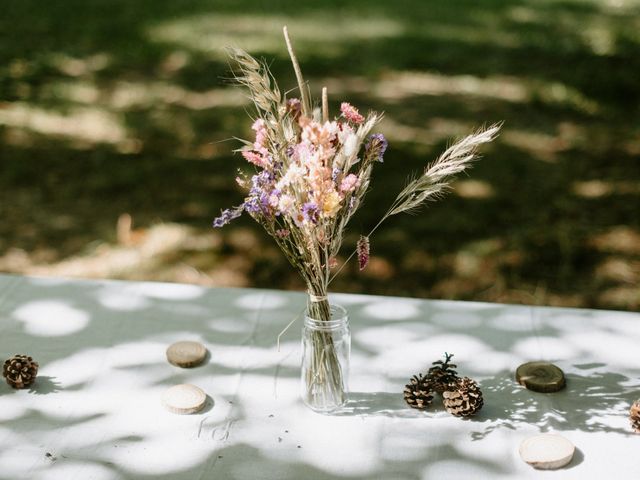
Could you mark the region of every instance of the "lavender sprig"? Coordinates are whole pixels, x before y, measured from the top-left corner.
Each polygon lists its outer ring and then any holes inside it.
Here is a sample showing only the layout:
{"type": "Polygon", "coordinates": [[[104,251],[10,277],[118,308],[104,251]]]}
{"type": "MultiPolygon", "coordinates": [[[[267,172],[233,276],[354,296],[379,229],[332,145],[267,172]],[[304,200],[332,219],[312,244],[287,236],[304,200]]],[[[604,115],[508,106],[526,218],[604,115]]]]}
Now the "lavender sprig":
{"type": "Polygon", "coordinates": [[[236,218],[240,217],[244,209],[244,205],[239,207],[236,207],[228,209],[222,210],[220,216],[214,219],[213,224],[213,228],[220,228],[226,225],[236,218]]]}

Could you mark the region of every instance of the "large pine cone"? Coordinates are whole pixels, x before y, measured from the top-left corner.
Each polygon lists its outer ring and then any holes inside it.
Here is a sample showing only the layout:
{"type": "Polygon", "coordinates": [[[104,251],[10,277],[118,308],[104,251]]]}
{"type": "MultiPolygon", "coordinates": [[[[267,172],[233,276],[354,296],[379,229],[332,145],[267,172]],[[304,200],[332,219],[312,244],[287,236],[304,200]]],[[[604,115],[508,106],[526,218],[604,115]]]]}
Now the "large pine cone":
{"type": "Polygon", "coordinates": [[[632,405],[630,409],[630,419],[632,428],[635,433],[640,433],[640,400],[636,400],[632,405]]]}
{"type": "Polygon", "coordinates": [[[419,374],[412,377],[409,384],[406,385],[404,391],[404,399],[410,407],[418,409],[424,409],[432,402],[433,398],[432,387],[428,379],[421,374],[419,374]]]}
{"type": "Polygon", "coordinates": [[[459,378],[456,369],[457,365],[450,363],[453,354],[445,353],[445,361],[439,360],[433,363],[434,366],[428,370],[427,377],[433,386],[433,388],[437,393],[442,394],[448,387],[452,383],[456,382],[459,378]]]}
{"type": "Polygon", "coordinates": [[[7,383],[14,388],[19,389],[25,388],[33,383],[37,374],[39,366],[37,362],[33,361],[32,357],[24,355],[16,355],[5,361],[3,369],[3,375],[6,379],[7,383]]]}
{"type": "Polygon", "coordinates": [[[449,385],[447,389],[443,394],[443,403],[447,412],[453,415],[467,417],[475,414],[483,407],[483,398],[482,393],[477,383],[469,377],[464,377],[449,385]]]}

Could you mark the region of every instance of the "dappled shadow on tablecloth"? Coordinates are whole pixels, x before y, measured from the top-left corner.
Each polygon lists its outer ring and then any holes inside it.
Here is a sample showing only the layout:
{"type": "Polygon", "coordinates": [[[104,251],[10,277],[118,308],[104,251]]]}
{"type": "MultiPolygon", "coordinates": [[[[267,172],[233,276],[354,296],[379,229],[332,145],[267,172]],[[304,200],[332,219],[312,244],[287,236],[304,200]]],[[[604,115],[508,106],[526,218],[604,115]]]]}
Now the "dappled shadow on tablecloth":
{"type": "Polygon", "coordinates": [[[491,456],[480,454],[489,441],[513,442],[521,431],[556,431],[625,437],[629,434],[626,410],[638,388],[638,372],[633,363],[638,339],[637,317],[625,313],[507,307],[481,303],[427,302],[411,299],[340,295],[333,298],[348,309],[353,333],[351,400],[339,415],[316,415],[299,401],[299,323],[283,334],[280,352],[275,346],[279,332],[304,306],[305,295],[273,291],[220,289],[210,290],[190,285],[145,283],[89,282],[3,277],[0,298],[0,348],[27,352],[40,362],[44,396],[0,386],[0,463],[4,468],[0,478],[37,480],[63,477],[68,470],[80,468],[97,478],[192,478],[209,471],[230,478],[246,478],[246,473],[272,466],[280,478],[360,478],[421,477],[470,470],[490,479],[514,469],[509,449],[491,456]],[[461,374],[477,378],[485,394],[485,406],[475,420],[454,419],[438,407],[424,414],[404,406],[401,392],[408,378],[441,356],[443,351],[453,352],[461,374]],[[519,363],[534,359],[552,360],[567,372],[568,389],[553,395],[536,394],[516,385],[511,374],[519,363]],[[163,410],[159,401],[164,390],[177,383],[193,383],[204,389],[211,399],[209,408],[193,416],[175,416],[163,410]],[[210,351],[209,363],[193,369],[180,369],[167,363],[164,352],[169,344],[181,339],[201,340],[210,351]],[[358,445],[363,457],[352,458],[349,445],[358,445]],[[376,435],[362,425],[376,426],[376,435]]]}

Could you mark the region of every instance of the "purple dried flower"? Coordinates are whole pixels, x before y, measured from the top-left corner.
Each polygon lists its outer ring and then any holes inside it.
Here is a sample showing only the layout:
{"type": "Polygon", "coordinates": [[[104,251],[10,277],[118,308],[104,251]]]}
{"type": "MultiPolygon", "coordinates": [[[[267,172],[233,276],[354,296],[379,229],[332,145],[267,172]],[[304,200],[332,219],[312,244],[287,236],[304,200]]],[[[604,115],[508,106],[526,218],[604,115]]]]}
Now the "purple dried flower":
{"type": "Polygon", "coordinates": [[[244,200],[243,206],[244,210],[249,213],[260,213],[262,210],[259,197],[255,196],[251,196],[244,200]]]}
{"type": "Polygon", "coordinates": [[[251,179],[252,186],[249,192],[249,196],[254,197],[259,197],[265,193],[272,190],[273,186],[273,177],[272,173],[266,170],[264,170],[259,173],[252,176],[251,179]]]}
{"type": "Polygon", "coordinates": [[[252,176],[252,183],[254,188],[260,188],[264,189],[264,187],[269,186],[274,181],[274,177],[272,173],[268,170],[264,170],[259,173],[252,176]]]}
{"type": "Polygon", "coordinates": [[[274,172],[278,172],[282,169],[283,165],[283,162],[281,161],[274,161],[272,164],[272,169],[274,172]]]}
{"type": "Polygon", "coordinates": [[[370,247],[369,238],[361,235],[357,243],[357,251],[359,266],[360,271],[364,270],[368,264],[370,255],[370,247]]]}
{"type": "Polygon", "coordinates": [[[383,157],[385,153],[388,146],[388,143],[386,139],[383,134],[377,133],[379,134],[372,134],[365,145],[365,151],[367,155],[372,155],[378,162],[383,162],[383,157]]]}
{"type": "Polygon", "coordinates": [[[318,222],[319,216],[319,212],[318,205],[314,202],[306,202],[302,208],[303,218],[307,221],[311,222],[315,224],[318,222]]]}
{"type": "Polygon", "coordinates": [[[270,203],[270,196],[268,193],[264,192],[260,194],[260,205],[263,211],[264,212],[268,210],[270,203]]]}
{"type": "Polygon", "coordinates": [[[251,177],[251,187],[243,205],[244,210],[251,214],[261,213],[259,214],[269,215],[273,214],[273,210],[277,205],[277,201],[280,195],[280,191],[274,188],[274,174],[270,171],[264,170],[251,177]]]}
{"type": "Polygon", "coordinates": [[[213,224],[213,228],[220,228],[229,223],[234,219],[240,217],[244,208],[244,204],[243,206],[231,208],[232,209],[226,209],[222,211],[220,216],[214,219],[213,224]]]}
{"type": "Polygon", "coordinates": [[[332,181],[337,184],[337,180],[342,171],[340,168],[336,167],[334,167],[332,171],[332,181]]]}
{"type": "Polygon", "coordinates": [[[289,158],[291,158],[293,155],[295,151],[294,147],[292,146],[288,146],[286,149],[286,156],[289,158]]]}

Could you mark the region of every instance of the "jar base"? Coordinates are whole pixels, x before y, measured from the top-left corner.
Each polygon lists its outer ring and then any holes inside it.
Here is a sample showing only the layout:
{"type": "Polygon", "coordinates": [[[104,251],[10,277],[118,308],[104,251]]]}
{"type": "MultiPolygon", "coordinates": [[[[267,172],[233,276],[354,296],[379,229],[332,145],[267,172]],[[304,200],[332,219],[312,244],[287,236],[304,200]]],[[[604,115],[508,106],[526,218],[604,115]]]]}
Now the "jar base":
{"type": "Polygon", "coordinates": [[[335,412],[340,410],[348,404],[348,398],[345,394],[345,398],[343,402],[339,404],[334,404],[330,406],[320,406],[311,404],[303,400],[304,405],[314,412],[327,415],[335,412]]]}

